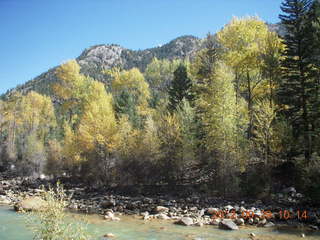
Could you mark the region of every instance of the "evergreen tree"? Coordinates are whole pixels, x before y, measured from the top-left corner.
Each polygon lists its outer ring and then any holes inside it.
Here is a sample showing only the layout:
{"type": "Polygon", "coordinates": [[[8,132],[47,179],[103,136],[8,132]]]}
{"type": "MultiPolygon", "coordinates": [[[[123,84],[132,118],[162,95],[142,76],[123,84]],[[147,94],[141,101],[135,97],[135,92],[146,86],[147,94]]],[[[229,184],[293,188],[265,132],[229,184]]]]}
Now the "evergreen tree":
{"type": "Polygon", "coordinates": [[[178,105],[181,103],[184,98],[187,100],[191,101],[193,97],[192,96],[191,90],[192,84],[191,80],[188,76],[187,69],[184,65],[180,64],[176,70],[174,72],[174,78],[171,84],[171,86],[169,90],[169,107],[170,111],[176,110],[178,105]]]}
{"type": "Polygon", "coordinates": [[[311,69],[308,60],[310,56],[309,45],[309,37],[306,33],[306,16],[309,10],[311,2],[310,0],[285,0],[282,4],[281,9],[284,13],[280,15],[281,22],[286,28],[287,33],[285,37],[286,50],[284,52],[285,59],[282,62],[283,71],[281,84],[278,95],[280,103],[286,105],[286,113],[289,118],[292,125],[295,130],[294,135],[297,140],[301,134],[303,137],[303,150],[305,159],[309,159],[311,154],[310,115],[310,97],[312,94],[312,82],[310,78],[311,69]]]}
{"type": "MultiPolygon", "coordinates": [[[[219,58],[219,49],[217,46],[214,36],[209,33],[207,36],[205,43],[205,48],[199,51],[191,67],[191,73],[194,83],[192,91],[193,91],[194,97],[196,103],[202,95],[207,92],[207,86],[211,81],[211,77],[214,72],[215,68],[215,64],[219,58]]],[[[195,112],[196,132],[197,150],[197,154],[202,161],[206,161],[210,157],[207,153],[207,150],[205,144],[203,144],[206,134],[205,127],[202,120],[206,110],[202,105],[195,104],[195,112]]]]}
{"type": "Polygon", "coordinates": [[[308,37],[309,42],[308,47],[309,45],[309,53],[308,62],[311,67],[311,76],[310,76],[312,83],[312,88],[313,88],[311,96],[311,108],[310,112],[311,120],[311,134],[312,142],[313,146],[312,147],[313,151],[318,151],[318,155],[320,149],[315,149],[315,147],[319,146],[320,140],[320,126],[319,122],[320,118],[320,65],[320,47],[319,49],[320,43],[320,1],[314,1],[307,15],[306,33],[308,37]]]}

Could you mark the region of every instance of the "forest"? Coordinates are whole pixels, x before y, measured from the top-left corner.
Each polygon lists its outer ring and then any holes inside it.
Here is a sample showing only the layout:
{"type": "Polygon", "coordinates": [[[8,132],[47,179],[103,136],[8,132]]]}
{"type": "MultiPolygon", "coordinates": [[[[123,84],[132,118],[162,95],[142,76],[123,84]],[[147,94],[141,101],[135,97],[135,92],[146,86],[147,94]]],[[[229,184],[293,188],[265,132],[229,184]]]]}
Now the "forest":
{"type": "Polygon", "coordinates": [[[58,80],[50,85],[52,95],[47,95],[32,91],[25,93],[16,91],[0,100],[0,165],[3,171],[13,166],[15,171],[24,176],[44,174],[55,177],[65,176],[98,186],[196,185],[201,193],[230,196],[268,197],[284,187],[294,186],[309,199],[315,202],[320,200],[320,22],[320,1],[302,0],[284,0],[281,6],[280,23],[286,30],[284,37],[270,30],[265,22],[258,17],[235,17],[218,32],[204,39],[204,48],[198,51],[195,58],[179,60],[153,59],[143,72],[136,68],[126,70],[119,67],[102,70],[108,82],[103,83],[81,73],[80,65],[74,59],[59,66],[55,72],[58,80]]]}

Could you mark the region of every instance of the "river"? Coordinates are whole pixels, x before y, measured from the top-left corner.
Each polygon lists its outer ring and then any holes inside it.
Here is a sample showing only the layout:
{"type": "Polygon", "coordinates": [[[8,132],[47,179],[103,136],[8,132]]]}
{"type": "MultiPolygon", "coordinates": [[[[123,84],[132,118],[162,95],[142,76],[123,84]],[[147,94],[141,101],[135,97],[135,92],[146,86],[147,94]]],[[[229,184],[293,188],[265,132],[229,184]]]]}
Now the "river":
{"type": "MultiPolygon", "coordinates": [[[[120,222],[109,222],[104,220],[100,217],[95,215],[84,216],[88,223],[88,229],[95,237],[95,239],[100,239],[101,236],[107,233],[113,233],[116,237],[117,240],[187,240],[200,239],[207,240],[211,239],[218,240],[231,240],[248,239],[248,234],[254,232],[259,240],[290,240],[301,239],[300,235],[303,231],[306,235],[306,239],[320,239],[320,232],[306,232],[301,229],[292,229],[288,230],[248,227],[243,227],[238,231],[233,231],[221,230],[214,226],[194,227],[188,227],[175,225],[168,221],[155,221],[144,223],[141,219],[127,216],[122,216],[120,222]]],[[[25,219],[23,215],[15,212],[5,206],[0,206],[0,240],[32,240],[33,234],[25,227],[25,219]]],[[[83,216],[83,215],[72,214],[73,221],[79,221],[83,216]]]]}

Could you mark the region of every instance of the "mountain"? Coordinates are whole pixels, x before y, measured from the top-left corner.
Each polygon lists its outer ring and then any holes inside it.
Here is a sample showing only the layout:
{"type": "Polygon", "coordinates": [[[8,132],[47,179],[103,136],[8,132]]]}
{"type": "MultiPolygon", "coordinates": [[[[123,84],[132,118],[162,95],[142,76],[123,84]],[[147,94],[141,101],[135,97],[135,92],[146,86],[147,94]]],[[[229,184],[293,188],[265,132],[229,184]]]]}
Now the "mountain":
{"type": "MultiPolygon", "coordinates": [[[[131,50],[115,44],[105,45],[106,44],[96,45],[84,50],[76,59],[81,67],[81,72],[99,81],[106,83],[107,79],[102,70],[114,67],[119,67],[123,69],[129,69],[135,67],[139,68],[142,73],[155,56],[157,59],[183,59],[187,57],[191,59],[195,56],[196,52],[204,47],[204,40],[193,36],[188,35],[179,37],[162,46],[143,50],[131,50]]],[[[12,92],[19,91],[23,93],[33,90],[42,94],[51,95],[51,84],[57,80],[55,73],[57,66],[38,76],[31,80],[8,91],[1,97],[9,96],[12,92]]],[[[278,33],[282,38],[285,34],[285,29],[283,25],[279,24],[267,24],[270,30],[278,33]]]]}
{"type": "MultiPolygon", "coordinates": [[[[203,46],[203,40],[193,36],[183,36],[177,38],[162,46],[143,50],[131,50],[115,44],[107,45],[96,45],[84,50],[78,58],[75,58],[81,67],[81,72],[102,82],[106,82],[106,78],[102,73],[102,69],[109,69],[113,67],[119,67],[123,69],[129,69],[135,67],[139,68],[143,72],[148,64],[151,62],[154,57],[161,59],[174,59],[193,58],[195,54],[203,46]]],[[[19,91],[25,93],[32,90],[36,91],[40,93],[50,95],[51,92],[50,88],[51,84],[57,80],[55,73],[57,66],[38,76],[31,80],[8,91],[5,95],[6,96],[15,91],[19,91]]]]}
{"type": "Polygon", "coordinates": [[[280,23],[274,24],[268,24],[267,22],[268,27],[270,31],[277,32],[279,36],[283,38],[286,34],[286,31],[285,26],[280,23]]]}

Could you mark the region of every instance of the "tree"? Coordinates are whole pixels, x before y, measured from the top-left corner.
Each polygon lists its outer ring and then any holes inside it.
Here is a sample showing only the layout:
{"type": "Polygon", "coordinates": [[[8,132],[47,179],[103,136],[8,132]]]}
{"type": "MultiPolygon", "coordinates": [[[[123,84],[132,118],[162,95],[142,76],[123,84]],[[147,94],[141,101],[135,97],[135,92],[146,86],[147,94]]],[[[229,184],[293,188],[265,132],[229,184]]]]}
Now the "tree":
{"type": "Polygon", "coordinates": [[[46,162],[45,146],[51,136],[52,133],[56,126],[56,120],[53,105],[50,98],[31,91],[25,96],[18,94],[12,95],[6,102],[3,110],[4,112],[4,120],[3,127],[5,128],[6,136],[6,141],[8,156],[11,163],[18,162],[18,168],[21,172],[26,174],[35,173],[41,173],[46,162]]]}
{"type": "Polygon", "coordinates": [[[111,87],[112,93],[115,99],[118,100],[115,105],[117,106],[120,114],[124,113],[123,103],[130,103],[131,108],[127,109],[125,113],[130,117],[135,117],[129,120],[134,123],[135,127],[141,127],[145,118],[150,112],[151,110],[149,106],[150,95],[149,86],[144,77],[141,73],[136,67],[132,69],[127,71],[125,70],[121,71],[118,69],[114,69],[104,72],[112,76],[112,85],[111,87]]]}
{"type": "MultiPolygon", "coordinates": [[[[183,62],[180,60],[172,60],[172,61],[165,59],[158,60],[157,58],[153,58],[151,62],[148,64],[144,73],[145,78],[149,85],[152,92],[152,104],[154,107],[159,104],[161,104],[163,100],[167,98],[167,94],[171,83],[174,77],[174,72],[177,68],[183,62]]],[[[184,65],[188,65],[188,61],[184,61],[184,65]]]]}
{"type": "Polygon", "coordinates": [[[192,91],[192,84],[191,80],[188,76],[187,69],[184,65],[180,64],[178,67],[174,72],[174,78],[169,89],[169,107],[170,111],[176,110],[177,106],[181,103],[183,99],[190,101],[193,99],[191,89],[192,91]]]}
{"type": "Polygon", "coordinates": [[[161,121],[159,123],[159,131],[160,145],[160,149],[162,153],[158,167],[162,174],[163,179],[170,185],[174,185],[181,179],[185,164],[183,161],[183,144],[181,130],[181,126],[176,114],[174,113],[172,114],[165,114],[161,117],[161,121]]]}
{"type": "Polygon", "coordinates": [[[306,34],[305,19],[310,7],[311,1],[309,0],[287,0],[282,3],[281,9],[284,13],[280,15],[281,22],[285,27],[287,32],[285,39],[286,48],[284,54],[284,59],[282,62],[283,71],[281,85],[278,93],[280,103],[286,105],[286,116],[289,118],[295,132],[294,135],[298,140],[300,134],[304,137],[302,142],[305,159],[309,159],[312,153],[311,132],[310,126],[311,122],[310,115],[310,97],[313,91],[312,82],[310,76],[311,69],[308,60],[310,55],[309,50],[309,46],[308,35],[306,34]]]}
{"type": "MultiPolygon", "coordinates": [[[[281,77],[281,60],[283,60],[283,56],[282,54],[285,48],[283,41],[275,32],[268,32],[266,42],[265,48],[262,53],[263,62],[262,69],[262,73],[264,78],[268,80],[264,82],[269,90],[268,96],[269,102],[271,109],[274,101],[276,100],[275,91],[279,86],[281,77]]],[[[263,91],[259,96],[263,97],[263,91]]]]}
{"type": "Polygon", "coordinates": [[[63,162],[63,155],[62,149],[63,149],[61,144],[58,140],[54,139],[48,141],[48,145],[46,153],[47,157],[46,172],[46,174],[51,174],[54,176],[58,176],[60,175],[62,170],[64,169],[65,165],[63,162]]]}
{"type": "Polygon", "coordinates": [[[231,188],[235,186],[230,183],[235,179],[231,180],[235,170],[240,166],[237,160],[236,154],[237,146],[237,120],[236,95],[233,84],[234,75],[231,69],[221,62],[216,62],[214,72],[211,76],[211,80],[207,85],[207,90],[200,95],[196,104],[201,105],[205,111],[202,118],[203,123],[206,134],[204,139],[204,143],[208,151],[212,156],[210,165],[215,169],[215,174],[224,187],[221,189],[225,194],[231,190],[227,188],[227,186],[231,188]]]}
{"type": "Polygon", "coordinates": [[[10,96],[8,100],[7,98],[7,101],[3,103],[2,112],[3,110],[3,123],[2,128],[4,128],[5,132],[6,132],[4,142],[5,140],[5,151],[9,161],[15,161],[17,158],[17,154],[16,141],[18,128],[20,127],[21,123],[20,119],[19,118],[19,114],[21,110],[21,103],[22,95],[19,93],[15,93],[11,95],[10,96]]]}
{"type": "Polygon", "coordinates": [[[56,73],[58,80],[56,83],[52,84],[52,87],[54,95],[57,99],[57,102],[60,106],[60,114],[72,127],[72,129],[75,129],[79,123],[86,99],[90,94],[92,97],[89,86],[91,79],[86,77],[80,73],[80,66],[74,59],[63,64],[57,68],[56,73]]]}
{"type": "Polygon", "coordinates": [[[264,63],[263,59],[264,51],[268,49],[267,45],[268,35],[270,35],[267,25],[263,21],[256,17],[249,17],[245,18],[233,18],[230,23],[225,26],[221,31],[217,33],[217,38],[223,49],[223,53],[222,56],[227,65],[231,67],[235,73],[235,84],[237,97],[236,102],[242,94],[245,95],[245,99],[247,100],[247,107],[249,116],[248,139],[251,139],[253,127],[253,111],[254,101],[261,93],[261,87],[265,86],[266,80],[262,74],[262,67],[264,63]]]}
{"type": "Polygon", "coordinates": [[[143,129],[134,129],[128,120],[127,116],[125,114],[120,118],[118,126],[119,140],[120,144],[117,150],[119,157],[118,165],[119,177],[121,179],[121,183],[132,184],[130,185],[139,184],[151,184],[157,182],[159,175],[159,169],[156,167],[161,154],[159,149],[160,147],[160,143],[158,135],[158,128],[151,116],[148,116],[145,122],[145,125],[143,129]]]}
{"type": "Polygon", "coordinates": [[[114,152],[116,149],[118,142],[116,118],[114,113],[111,94],[106,94],[104,86],[101,82],[93,81],[92,86],[96,95],[94,101],[88,102],[85,108],[76,133],[77,137],[78,148],[80,148],[80,156],[82,160],[89,167],[89,171],[85,170],[84,174],[92,175],[93,179],[99,182],[104,183],[111,181],[112,174],[112,169],[114,166],[114,152]]]}
{"type": "Polygon", "coordinates": [[[311,85],[313,89],[310,98],[310,103],[311,105],[310,110],[311,132],[312,150],[320,152],[320,150],[318,147],[320,143],[320,124],[319,126],[320,118],[320,76],[320,58],[319,60],[320,52],[319,48],[320,42],[320,2],[314,0],[307,14],[305,28],[306,26],[306,34],[308,37],[309,55],[307,60],[311,67],[310,68],[311,72],[310,75],[311,81],[311,85]]]}
{"type": "Polygon", "coordinates": [[[176,114],[181,126],[182,149],[182,153],[183,163],[187,166],[195,165],[197,163],[196,152],[196,129],[195,114],[195,110],[186,99],[183,99],[181,103],[177,106],[176,114]]]}
{"type": "Polygon", "coordinates": [[[37,136],[42,142],[46,142],[50,132],[56,125],[56,120],[54,108],[50,97],[44,96],[32,91],[22,98],[21,103],[21,108],[20,117],[22,121],[22,130],[25,131],[25,136],[35,131],[37,136]]]}
{"type": "MultiPolygon", "coordinates": [[[[210,79],[214,72],[215,65],[219,58],[220,50],[217,46],[216,40],[212,34],[208,34],[205,43],[205,48],[199,51],[196,57],[191,66],[191,71],[192,79],[194,83],[192,89],[195,101],[197,101],[204,94],[208,94],[207,87],[210,83],[210,79]]],[[[206,133],[205,127],[202,120],[205,113],[206,115],[206,109],[200,104],[195,104],[195,114],[196,132],[197,150],[197,154],[201,160],[206,161],[209,157],[204,143],[205,139],[206,133]]]]}
{"type": "Polygon", "coordinates": [[[257,150],[261,152],[264,162],[266,169],[272,164],[269,163],[270,159],[269,158],[275,147],[275,140],[276,142],[275,136],[276,134],[273,127],[276,116],[277,113],[273,103],[271,103],[267,100],[261,100],[256,102],[256,106],[254,110],[254,143],[257,150]]]}

